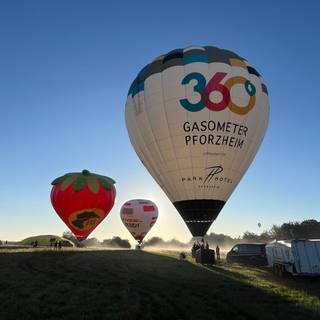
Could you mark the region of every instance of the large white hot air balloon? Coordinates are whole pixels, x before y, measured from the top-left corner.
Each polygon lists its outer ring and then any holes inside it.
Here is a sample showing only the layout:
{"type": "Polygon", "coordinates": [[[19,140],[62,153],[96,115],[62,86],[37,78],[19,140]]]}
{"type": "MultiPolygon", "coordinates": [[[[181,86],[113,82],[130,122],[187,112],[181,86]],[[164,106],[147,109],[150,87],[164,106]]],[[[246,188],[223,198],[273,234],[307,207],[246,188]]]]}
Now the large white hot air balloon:
{"type": "Polygon", "coordinates": [[[121,219],[123,223],[134,238],[140,245],[146,235],[153,226],[157,220],[158,216],[158,209],[156,205],[152,201],[144,199],[133,199],[124,203],[120,210],[121,219]]]}
{"type": "Polygon", "coordinates": [[[204,236],[207,231],[240,181],[253,159],[263,139],[267,128],[269,116],[269,105],[267,88],[258,72],[244,59],[232,52],[214,47],[195,46],[175,50],[160,56],[144,67],[133,82],[128,92],[125,115],[127,128],[131,142],[137,154],[147,169],[168,196],[182,217],[193,236],[204,236]]]}

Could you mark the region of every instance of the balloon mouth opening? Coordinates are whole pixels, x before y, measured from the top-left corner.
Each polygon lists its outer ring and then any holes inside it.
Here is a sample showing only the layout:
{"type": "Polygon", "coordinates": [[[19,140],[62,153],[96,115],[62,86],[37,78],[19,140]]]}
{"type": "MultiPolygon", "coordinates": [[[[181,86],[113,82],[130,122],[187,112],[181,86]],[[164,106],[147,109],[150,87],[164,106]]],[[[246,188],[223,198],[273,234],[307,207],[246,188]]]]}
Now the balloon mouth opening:
{"type": "Polygon", "coordinates": [[[86,240],[87,237],[76,237],[78,241],[82,242],[82,241],[86,240]]]}
{"type": "Polygon", "coordinates": [[[184,220],[186,224],[187,223],[211,223],[215,220],[214,219],[212,220],[184,220]]]}
{"type": "Polygon", "coordinates": [[[196,199],[192,200],[187,200],[177,201],[173,203],[176,208],[182,217],[193,237],[203,237],[207,232],[210,227],[222,209],[225,203],[225,201],[209,199],[196,199]]]}

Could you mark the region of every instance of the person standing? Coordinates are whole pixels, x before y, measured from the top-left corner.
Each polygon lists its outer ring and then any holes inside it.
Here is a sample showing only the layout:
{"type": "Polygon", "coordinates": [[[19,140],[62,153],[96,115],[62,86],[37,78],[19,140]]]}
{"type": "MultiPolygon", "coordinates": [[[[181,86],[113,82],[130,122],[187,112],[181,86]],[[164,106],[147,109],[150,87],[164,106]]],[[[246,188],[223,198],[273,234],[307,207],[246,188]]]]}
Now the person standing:
{"type": "Polygon", "coordinates": [[[218,245],[216,247],[216,255],[218,262],[220,259],[220,249],[218,245]]]}

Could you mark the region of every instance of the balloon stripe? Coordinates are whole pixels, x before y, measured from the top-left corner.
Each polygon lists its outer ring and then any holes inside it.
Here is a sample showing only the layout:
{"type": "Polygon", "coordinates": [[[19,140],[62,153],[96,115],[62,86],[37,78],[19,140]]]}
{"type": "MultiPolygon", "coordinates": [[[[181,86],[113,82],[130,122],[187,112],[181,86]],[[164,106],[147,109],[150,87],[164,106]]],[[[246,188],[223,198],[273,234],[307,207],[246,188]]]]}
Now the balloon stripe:
{"type": "MultiPolygon", "coordinates": [[[[159,56],[158,59],[154,60],[142,69],[131,85],[128,94],[134,97],[138,93],[144,90],[144,83],[147,78],[156,73],[159,73],[170,67],[180,65],[187,65],[196,62],[212,63],[217,62],[224,63],[233,66],[237,66],[245,68],[248,70],[249,74],[253,74],[260,78],[261,76],[253,67],[247,65],[247,61],[231,51],[217,48],[217,47],[206,46],[204,47],[198,47],[195,49],[188,50],[188,48],[174,50],[164,55],[159,56]],[[192,52],[197,52],[193,54],[192,52]]],[[[267,90],[263,90],[267,95],[267,90]]]]}
{"type": "Polygon", "coordinates": [[[195,55],[185,56],[183,59],[183,61],[184,65],[185,65],[196,62],[201,62],[208,63],[208,57],[206,55],[202,54],[193,54],[195,55]]]}

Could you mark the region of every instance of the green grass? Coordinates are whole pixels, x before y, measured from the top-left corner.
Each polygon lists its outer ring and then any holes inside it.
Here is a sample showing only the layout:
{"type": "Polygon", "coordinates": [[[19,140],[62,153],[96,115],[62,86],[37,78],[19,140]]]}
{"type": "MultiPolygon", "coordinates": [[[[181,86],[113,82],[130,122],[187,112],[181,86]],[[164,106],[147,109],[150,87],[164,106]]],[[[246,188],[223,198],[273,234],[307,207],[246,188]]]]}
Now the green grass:
{"type": "Polygon", "coordinates": [[[191,261],[180,261],[177,253],[157,253],[129,250],[94,250],[64,249],[60,251],[50,250],[26,250],[22,252],[0,252],[0,319],[47,319],[78,319],[231,319],[235,320],[246,319],[272,320],[291,319],[311,320],[320,318],[320,279],[291,279],[279,279],[274,277],[267,268],[250,268],[237,265],[228,265],[224,263],[210,267],[195,264],[191,261]]]}

